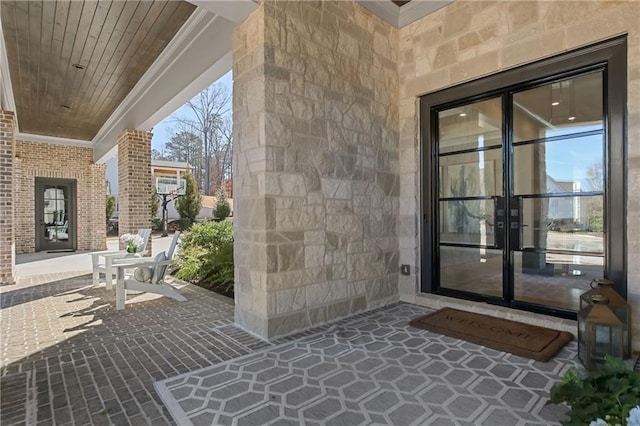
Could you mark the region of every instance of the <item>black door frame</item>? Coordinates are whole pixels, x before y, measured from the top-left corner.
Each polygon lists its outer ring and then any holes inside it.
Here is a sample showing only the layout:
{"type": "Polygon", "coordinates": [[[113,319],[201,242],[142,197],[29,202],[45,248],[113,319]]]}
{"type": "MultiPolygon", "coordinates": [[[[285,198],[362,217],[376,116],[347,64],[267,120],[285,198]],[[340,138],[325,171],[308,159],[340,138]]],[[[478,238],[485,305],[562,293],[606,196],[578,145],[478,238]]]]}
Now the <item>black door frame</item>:
{"type": "MultiPolygon", "coordinates": [[[[436,198],[438,177],[436,157],[438,150],[431,141],[437,140],[436,111],[463,102],[468,103],[492,97],[503,96],[503,106],[508,102],[506,94],[532,84],[543,84],[559,78],[595,69],[603,69],[604,99],[604,129],[607,147],[605,154],[605,276],[615,282],[615,288],[625,299],[627,294],[626,223],[626,108],[627,42],[626,35],[505,71],[425,95],[420,98],[421,198],[420,202],[421,270],[421,291],[428,293],[448,293],[438,291],[439,249],[437,238],[437,224],[438,204],[436,198]]],[[[575,312],[545,307],[530,306],[521,302],[515,303],[501,299],[469,294],[456,294],[456,297],[478,300],[571,318],[575,318],[575,312]]],[[[508,260],[505,256],[503,272],[509,269],[508,260]]],[[[505,163],[504,179],[508,178],[509,170],[505,163]]],[[[503,135],[507,132],[507,124],[504,119],[503,135]]]]}
{"type": "Polygon", "coordinates": [[[34,214],[35,252],[42,251],[59,249],[66,250],[70,249],[77,250],[77,181],[74,179],[52,178],[44,177],[35,177],[34,184],[35,210],[34,214]],[[44,203],[43,190],[46,185],[56,185],[65,186],[69,188],[67,212],[68,210],[68,240],[66,244],[50,244],[45,241],[42,233],[44,225],[44,203]]]}

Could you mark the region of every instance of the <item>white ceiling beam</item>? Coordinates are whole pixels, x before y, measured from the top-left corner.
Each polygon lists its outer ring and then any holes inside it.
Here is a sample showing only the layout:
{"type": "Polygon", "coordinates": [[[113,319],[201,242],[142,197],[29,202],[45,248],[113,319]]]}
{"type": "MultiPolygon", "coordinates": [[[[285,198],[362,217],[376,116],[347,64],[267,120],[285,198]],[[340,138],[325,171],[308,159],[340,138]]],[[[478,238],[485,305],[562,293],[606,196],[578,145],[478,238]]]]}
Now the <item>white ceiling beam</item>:
{"type": "Polygon", "coordinates": [[[185,103],[198,93],[221,77],[232,68],[231,49],[232,33],[236,24],[231,21],[202,8],[197,8],[192,15],[102,127],[93,140],[95,162],[103,162],[116,152],[116,140],[119,134],[126,129],[137,129],[148,130],[185,103]]]}
{"type": "Polygon", "coordinates": [[[453,2],[453,0],[413,0],[399,7],[389,0],[356,0],[357,3],[369,10],[384,20],[397,28],[401,28],[453,2]]]}
{"type": "Polygon", "coordinates": [[[398,17],[397,28],[401,28],[424,17],[453,2],[453,0],[413,0],[399,8],[399,13],[398,17]]]}
{"type": "MultiPolygon", "coordinates": [[[[194,97],[204,89],[223,76],[232,69],[232,54],[230,49],[224,49],[223,43],[212,46],[209,44],[208,53],[220,58],[215,63],[187,85],[184,89],[177,93],[172,97],[152,115],[148,119],[141,123],[139,127],[143,129],[150,129],[194,97]],[[223,50],[227,50],[226,55],[223,50]]],[[[168,74],[166,79],[160,79],[171,85],[178,76],[168,74]]],[[[182,68],[188,67],[194,65],[189,63],[180,63],[182,68]]]]}
{"type": "Polygon", "coordinates": [[[369,10],[382,19],[388,23],[396,27],[398,26],[399,7],[395,5],[395,4],[388,0],[356,0],[356,4],[357,3],[369,10]]]}
{"type": "Polygon", "coordinates": [[[250,15],[259,6],[252,0],[187,0],[191,3],[201,8],[209,11],[215,14],[235,23],[240,23],[250,15]]]}
{"type": "Polygon", "coordinates": [[[15,138],[16,140],[32,142],[39,143],[50,144],[79,147],[88,148],[92,147],[91,141],[57,137],[51,136],[34,134],[17,132],[15,138]]]}

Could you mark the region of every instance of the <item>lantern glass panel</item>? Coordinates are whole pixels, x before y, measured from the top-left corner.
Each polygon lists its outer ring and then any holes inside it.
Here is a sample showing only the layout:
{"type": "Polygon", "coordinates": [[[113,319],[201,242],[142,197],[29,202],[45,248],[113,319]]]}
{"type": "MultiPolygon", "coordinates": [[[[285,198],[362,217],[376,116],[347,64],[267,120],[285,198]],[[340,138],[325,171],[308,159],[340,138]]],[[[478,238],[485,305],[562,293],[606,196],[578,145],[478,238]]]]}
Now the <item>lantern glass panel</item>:
{"type": "Polygon", "coordinates": [[[591,327],[591,332],[594,333],[593,357],[596,357],[600,360],[604,361],[604,356],[609,355],[617,357],[622,357],[622,327],[618,326],[613,326],[595,325],[591,327]]]}
{"type": "Polygon", "coordinates": [[[596,303],[605,303],[611,310],[622,324],[622,341],[623,353],[619,356],[627,360],[631,355],[631,309],[630,304],[615,291],[612,286],[613,282],[605,279],[593,280],[591,284],[592,288],[580,296],[580,312],[588,307],[596,303]]]}
{"type": "Polygon", "coordinates": [[[587,369],[592,370],[604,362],[605,355],[620,357],[624,354],[623,345],[625,330],[621,322],[607,305],[600,304],[596,304],[587,307],[579,312],[578,319],[578,336],[579,342],[578,353],[579,357],[585,365],[587,369]]]}
{"type": "Polygon", "coordinates": [[[578,317],[578,356],[581,361],[586,365],[586,355],[587,351],[586,342],[586,309],[584,309],[579,312],[578,317]]]}

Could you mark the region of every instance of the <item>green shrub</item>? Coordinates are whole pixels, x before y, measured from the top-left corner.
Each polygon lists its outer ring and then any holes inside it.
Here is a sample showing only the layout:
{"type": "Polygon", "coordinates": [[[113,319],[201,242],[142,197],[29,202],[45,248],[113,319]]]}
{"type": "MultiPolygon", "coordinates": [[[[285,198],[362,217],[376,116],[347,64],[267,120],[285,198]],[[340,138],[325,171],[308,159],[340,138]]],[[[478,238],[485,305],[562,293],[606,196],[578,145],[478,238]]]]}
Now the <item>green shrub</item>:
{"type": "Polygon", "coordinates": [[[196,224],[188,231],[181,236],[181,248],[183,249],[192,246],[196,246],[208,248],[216,247],[220,246],[222,242],[229,241],[233,241],[233,226],[229,221],[217,222],[210,221],[208,222],[196,224]]]}
{"type": "Polygon", "coordinates": [[[181,228],[186,229],[194,223],[198,214],[201,209],[201,196],[199,192],[197,183],[194,177],[189,173],[185,175],[186,185],[186,190],[185,195],[178,197],[175,201],[175,207],[180,217],[181,228]]]}
{"type": "Polygon", "coordinates": [[[602,215],[597,215],[595,216],[591,216],[589,219],[589,227],[591,231],[596,232],[604,232],[604,219],[602,215]]]}
{"type": "Polygon", "coordinates": [[[233,253],[233,226],[229,221],[217,222],[212,221],[199,224],[195,224],[181,236],[181,249],[177,257],[177,264],[180,270],[175,274],[178,278],[186,280],[229,296],[233,295],[234,274],[233,253]]]}
{"type": "Polygon", "coordinates": [[[229,203],[226,194],[221,187],[216,194],[216,203],[213,212],[213,216],[214,220],[219,221],[226,219],[230,215],[231,211],[229,203]]]}
{"type": "Polygon", "coordinates": [[[161,204],[160,199],[160,198],[157,192],[157,187],[156,189],[155,184],[152,189],[151,200],[151,216],[154,220],[156,217],[161,204]]]}
{"type": "Polygon", "coordinates": [[[205,261],[202,267],[202,278],[201,282],[206,287],[228,296],[233,297],[234,283],[233,243],[233,241],[225,241],[215,250],[211,250],[205,257],[205,261]]]}
{"type": "Polygon", "coordinates": [[[189,247],[182,247],[177,256],[177,261],[176,263],[179,269],[176,275],[179,278],[189,281],[196,282],[200,280],[203,263],[208,250],[202,247],[196,246],[191,246],[189,247]]]}
{"type": "Polygon", "coordinates": [[[116,201],[115,196],[111,195],[107,195],[106,198],[106,222],[108,223],[112,217],[115,211],[116,205],[116,201]]]}
{"type": "Polygon", "coordinates": [[[193,223],[192,219],[186,218],[179,218],[177,221],[177,229],[182,231],[190,229],[190,228],[193,223]]]}
{"type": "Polygon", "coordinates": [[[631,410],[640,404],[640,374],[627,367],[623,361],[618,358],[607,357],[602,370],[591,372],[581,379],[576,370],[572,370],[564,376],[561,382],[553,386],[549,403],[559,404],[565,402],[570,406],[569,419],[563,422],[564,425],[588,425],[598,419],[602,419],[607,423],[613,425],[617,424],[621,425],[625,424],[631,410]]]}
{"type": "Polygon", "coordinates": [[[161,218],[155,217],[153,217],[152,220],[152,229],[155,231],[162,231],[163,227],[163,223],[161,218]]]}

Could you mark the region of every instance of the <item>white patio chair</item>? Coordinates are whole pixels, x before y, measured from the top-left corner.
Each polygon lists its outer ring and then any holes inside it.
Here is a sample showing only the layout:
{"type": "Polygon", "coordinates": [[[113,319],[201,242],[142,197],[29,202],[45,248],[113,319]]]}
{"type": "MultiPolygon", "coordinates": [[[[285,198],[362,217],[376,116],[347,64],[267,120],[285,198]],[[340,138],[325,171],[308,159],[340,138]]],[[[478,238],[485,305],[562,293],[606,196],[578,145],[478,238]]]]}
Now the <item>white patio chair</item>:
{"type": "Polygon", "coordinates": [[[186,301],[187,299],[178,292],[175,288],[164,281],[167,268],[173,263],[173,257],[179,238],[180,232],[176,231],[170,246],[168,252],[162,252],[151,258],[125,258],[113,260],[112,267],[116,269],[116,309],[120,310],[125,308],[125,302],[127,291],[128,290],[158,294],[172,298],[178,301],[186,301]],[[134,269],[133,274],[129,274],[125,271],[134,269]]]}
{"type": "MultiPolygon", "coordinates": [[[[100,275],[104,275],[107,290],[110,290],[112,287],[114,271],[111,266],[114,260],[124,258],[128,255],[131,255],[125,250],[119,250],[117,251],[103,251],[90,253],[92,260],[93,284],[96,285],[100,283],[100,275]]],[[[144,229],[138,229],[138,235],[143,239],[143,245],[141,251],[143,254],[146,249],[149,240],[151,236],[151,228],[146,228],[144,229]]]]}

